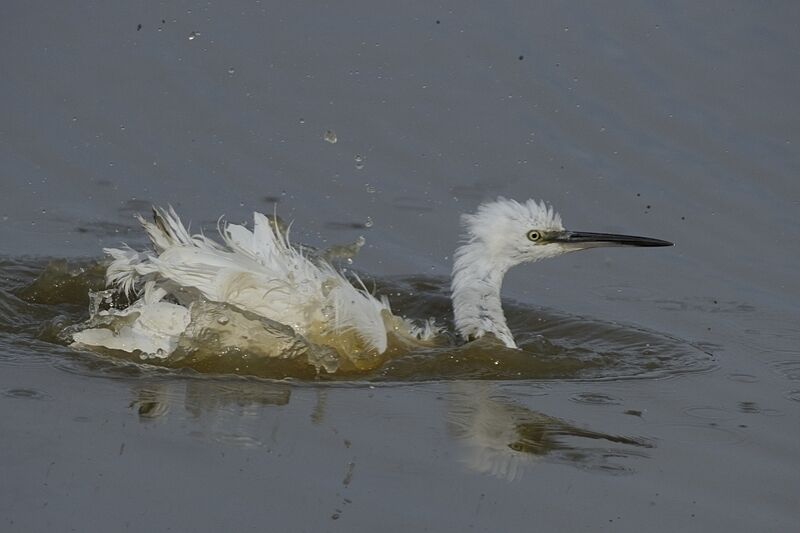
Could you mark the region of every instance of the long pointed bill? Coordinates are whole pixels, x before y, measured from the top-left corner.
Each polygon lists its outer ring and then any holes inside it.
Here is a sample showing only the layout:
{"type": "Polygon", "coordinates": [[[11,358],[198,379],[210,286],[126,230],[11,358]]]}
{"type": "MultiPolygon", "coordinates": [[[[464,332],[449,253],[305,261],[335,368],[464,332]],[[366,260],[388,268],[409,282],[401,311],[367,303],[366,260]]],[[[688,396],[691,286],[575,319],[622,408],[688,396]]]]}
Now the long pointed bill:
{"type": "Polygon", "coordinates": [[[600,233],[569,231],[565,231],[553,239],[553,241],[575,246],[577,248],[585,248],[607,246],[625,246],[650,247],[673,246],[672,242],[652,238],[636,236],[600,233]]]}

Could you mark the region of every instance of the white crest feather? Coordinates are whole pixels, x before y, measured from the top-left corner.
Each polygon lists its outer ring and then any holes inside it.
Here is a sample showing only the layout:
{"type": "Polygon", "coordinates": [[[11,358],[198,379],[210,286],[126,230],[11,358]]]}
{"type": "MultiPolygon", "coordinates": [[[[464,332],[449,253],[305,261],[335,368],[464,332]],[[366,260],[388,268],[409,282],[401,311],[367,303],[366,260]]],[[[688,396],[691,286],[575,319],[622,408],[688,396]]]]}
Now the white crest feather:
{"type": "Polygon", "coordinates": [[[455,323],[459,333],[467,339],[479,337],[491,332],[508,347],[516,347],[513,336],[506,323],[501,304],[500,293],[503,278],[510,267],[525,261],[533,261],[564,252],[556,247],[532,247],[526,236],[529,230],[549,231],[563,230],[560,216],[548,205],[531,199],[523,203],[501,197],[494,201],[481,204],[474,214],[462,214],[462,223],[466,231],[464,244],[456,250],[451,284],[455,323]]]}

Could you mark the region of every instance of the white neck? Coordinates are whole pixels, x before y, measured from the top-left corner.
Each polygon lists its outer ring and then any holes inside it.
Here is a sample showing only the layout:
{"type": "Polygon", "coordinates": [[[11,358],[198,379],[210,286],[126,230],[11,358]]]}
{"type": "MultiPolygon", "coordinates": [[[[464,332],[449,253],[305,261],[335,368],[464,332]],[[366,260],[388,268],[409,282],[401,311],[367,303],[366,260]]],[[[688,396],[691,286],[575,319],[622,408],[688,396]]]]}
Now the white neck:
{"type": "Polygon", "coordinates": [[[475,241],[461,246],[456,252],[451,284],[453,306],[456,329],[465,340],[469,340],[480,337],[491,332],[508,347],[517,348],[506,322],[502,308],[500,293],[504,275],[514,263],[494,257],[482,241],[475,241]]]}

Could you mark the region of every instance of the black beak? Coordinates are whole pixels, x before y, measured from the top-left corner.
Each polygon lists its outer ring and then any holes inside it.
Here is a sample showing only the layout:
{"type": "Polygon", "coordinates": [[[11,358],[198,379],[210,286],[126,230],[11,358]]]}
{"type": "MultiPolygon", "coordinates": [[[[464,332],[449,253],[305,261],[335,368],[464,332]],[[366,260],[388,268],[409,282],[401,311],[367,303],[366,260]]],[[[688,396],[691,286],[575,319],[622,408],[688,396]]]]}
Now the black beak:
{"type": "Polygon", "coordinates": [[[650,247],[673,246],[672,242],[652,238],[636,236],[601,233],[566,231],[554,238],[552,242],[558,242],[568,244],[572,244],[582,248],[605,246],[625,246],[650,247]]]}

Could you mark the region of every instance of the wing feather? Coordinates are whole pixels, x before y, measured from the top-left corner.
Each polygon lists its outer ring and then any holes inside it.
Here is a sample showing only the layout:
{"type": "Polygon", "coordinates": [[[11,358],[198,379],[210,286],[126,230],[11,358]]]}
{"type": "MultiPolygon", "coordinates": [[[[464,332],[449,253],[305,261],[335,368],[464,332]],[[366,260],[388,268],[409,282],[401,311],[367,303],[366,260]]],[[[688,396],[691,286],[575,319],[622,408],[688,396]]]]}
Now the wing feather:
{"type": "Polygon", "coordinates": [[[227,303],[292,327],[302,334],[319,327],[333,335],[351,331],[355,332],[367,346],[381,354],[387,347],[387,334],[383,318],[383,311],[391,312],[387,302],[374,297],[357,277],[355,286],[328,263],[318,258],[313,261],[289,243],[288,235],[263,214],[255,213],[253,231],[241,225],[222,223],[220,229],[222,245],[201,234],[192,236],[171,207],[164,209],[155,207],[153,223],[139,218],[153,246],[154,253],[136,251],[129,248],[105,250],[114,260],[107,272],[108,283],[129,294],[145,281],[152,281],[163,286],[193,288],[208,300],[227,303]]]}

